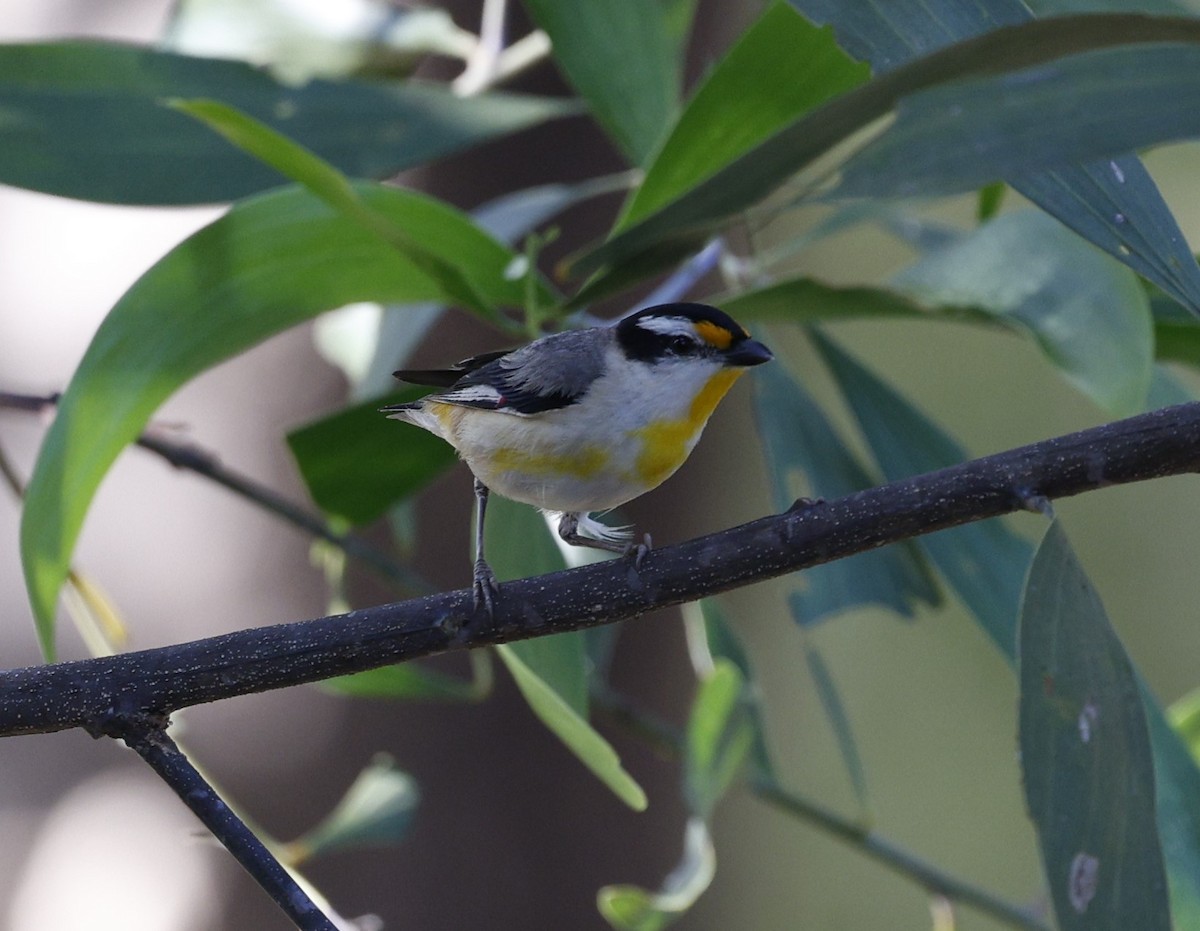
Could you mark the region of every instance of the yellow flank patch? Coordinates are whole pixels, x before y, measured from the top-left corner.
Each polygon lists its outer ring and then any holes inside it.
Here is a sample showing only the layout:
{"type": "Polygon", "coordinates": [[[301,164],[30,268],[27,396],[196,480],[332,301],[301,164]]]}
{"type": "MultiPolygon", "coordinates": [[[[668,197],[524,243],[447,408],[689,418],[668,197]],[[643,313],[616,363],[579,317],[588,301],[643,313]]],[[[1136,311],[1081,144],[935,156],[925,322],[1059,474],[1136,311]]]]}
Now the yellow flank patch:
{"type": "Polygon", "coordinates": [[[656,421],[634,432],[644,441],[635,465],[637,477],[651,487],[657,486],[679,468],[689,453],[689,444],[706,423],[717,405],[744,370],[740,369],[723,369],[712,376],[690,405],[687,415],[681,419],[656,421]]]}
{"type": "Polygon", "coordinates": [[[697,333],[705,342],[719,350],[724,350],[729,347],[734,335],[726,328],[710,321],[702,320],[697,322],[693,325],[697,333]]]}
{"type": "Polygon", "coordinates": [[[593,478],[608,465],[609,454],[598,446],[584,446],[567,454],[534,453],[513,447],[502,447],[495,450],[489,458],[491,467],[497,471],[513,471],[533,475],[568,476],[583,479],[593,478]]]}

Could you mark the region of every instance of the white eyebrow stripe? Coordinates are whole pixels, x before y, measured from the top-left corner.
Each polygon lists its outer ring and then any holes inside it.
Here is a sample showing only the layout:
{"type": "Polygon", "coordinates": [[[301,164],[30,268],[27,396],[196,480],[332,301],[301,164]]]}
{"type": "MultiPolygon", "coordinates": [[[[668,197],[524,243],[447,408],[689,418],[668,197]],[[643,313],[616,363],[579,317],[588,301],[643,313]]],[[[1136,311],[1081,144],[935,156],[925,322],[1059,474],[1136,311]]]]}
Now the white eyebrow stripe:
{"type": "Polygon", "coordinates": [[[637,326],[646,330],[663,335],[684,335],[698,341],[699,338],[692,320],[688,318],[679,316],[648,316],[638,320],[637,326]]]}

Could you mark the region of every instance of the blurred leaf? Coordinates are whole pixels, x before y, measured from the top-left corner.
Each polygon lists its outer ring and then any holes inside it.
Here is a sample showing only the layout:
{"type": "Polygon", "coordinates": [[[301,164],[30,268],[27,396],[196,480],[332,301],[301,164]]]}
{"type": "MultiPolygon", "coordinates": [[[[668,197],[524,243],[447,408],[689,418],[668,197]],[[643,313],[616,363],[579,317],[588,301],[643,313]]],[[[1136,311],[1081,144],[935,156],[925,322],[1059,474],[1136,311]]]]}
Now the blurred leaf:
{"type": "Polygon", "coordinates": [[[1110,412],[1124,417],[1142,410],[1150,383],[1154,350],[1153,329],[1147,297],[1132,272],[1076,237],[1044,213],[1023,211],[996,217],[956,243],[927,255],[892,278],[895,288],[927,304],[977,307],[994,315],[1003,322],[1027,330],[1071,382],[1110,412]]]}
{"type": "Polygon", "coordinates": [[[869,69],[850,60],[834,43],[831,31],[814,28],[784,2],[774,2],[706,76],[648,169],[616,228],[624,228],[663,206],[798,116],[831,97],[867,80],[869,69]]]}
{"type": "Polygon", "coordinates": [[[286,177],[302,185],[331,207],[390,245],[437,284],[449,299],[493,319],[496,312],[477,291],[452,259],[444,259],[424,245],[420,238],[367,205],[359,196],[351,182],[334,167],[279,132],[227,105],[211,100],[174,100],[170,105],[204,123],[239,148],[274,168],[286,177]]]}
{"type": "Polygon", "coordinates": [[[999,212],[1008,189],[1004,182],[1000,181],[985,185],[979,192],[976,218],[980,223],[994,218],[999,212]]]}
{"type": "Polygon", "coordinates": [[[712,673],[700,681],[686,731],[684,753],[684,770],[686,792],[691,812],[707,820],[716,804],[740,769],[754,741],[754,727],[743,698],[744,679],[733,661],[721,658],[715,661],[712,673]]]}
{"type": "MultiPolygon", "coordinates": [[[[572,274],[618,271],[628,262],[640,263],[643,274],[690,243],[731,216],[756,203],[804,169],[812,169],[834,149],[850,141],[859,147],[883,130],[900,100],[924,90],[978,76],[1006,75],[1092,49],[1119,45],[1142,46],[1132,51],[1151,54],[1168,46],[1148,48],[1147,43],[1200,43],[1200,22],[1186,19],[1155,19],[1117,14],[1032,21],[975,36],[903,65],[823,104],[758,145],[668,205],[610,239],[606,244],[573,261],[572,274]]],[[[886,178],[898,182],[908,176],[910,162],[886,166],[886,178]]],[[[1047,167],[1030,160],[1021,164],[1019,174],[1047,167]]],[[[1073,124],[1060,124],[1048,131],[1063,133],[1073,124]]],[[[990,173],[982,180],[993,181],[998,174],[990,173]]]]}
{"type": "Polygon", "coordinates": [[[416,782],[406,773],[396,768],[392,757],[379,753],[360,774],[332,812],[312,830],[285,846],[288,861],[294,863],[338,850],[396,845],[406,836],[420,800],[420,795],[416,782]]]}
{"type": "MultiPolygon", "coordinates": [[[[766,366],[756,378],[755,406],[777,508],[785,509],[800,495],[833,499],[869,487],[875,483],[831,427],[811,396],[779,366],[766,366]]],[[[849,558],[812,567],[793,577],[799,589],[791,605],[799,623],[813,624],[826,617],[861,605],[876,604],[911,619],[916,603],[936,604],[940,598],[934,581],[913,541],[865,552],[849,558]]]]}
{"type": "MultiPolygon", "coordinates": [[[[399,302],[447,299],[440,287],[398,253],[303,190],[287,188],[242,202],[168,253],[130,288],[101,324],[62,399],[36,465],[23,514],[21,551],[43,651],[52,657],[54,604],[76,539],[95,489],[122,448],[139,434],[158,405],[190,378],[279,332],[331,308],[362,300],[399,302]]],[[[489,301],[498,305],[520,303],[523,287],[502,277],[513,254],[483,233],[458,212],[432,199],[377,184],[359,183],[354,188],[367,205],[422,239],[428,250],[458,266],[489,301]]]]}
{"type": "MultiPolygon", "coordinates": [[[[1022,586],[1033,551],[1030,544],[1010,531],[1001,519],[992,519],[924,535],[916,541],[1010,662],[1016,650],[1016,620],[1022,586]]],[[[964,449],[907,400],[819,332],[813,334],[814,343],[840,387],[887,481],[896,481],[961,463],[970,457],[964,449]]]]}
{"type": "Polygon", "coordinates": [[[644,791],[622,767],[618,756],[609,743],[602,737],[555,691],[526,665],[509,644],[497,646],[497,651],[513,676],[519,689],[536,715],[588,768],[624,802],[636,811],[646,810],[647,800],[644,791]]]}
{"type": "Polygon", "coordinates": [[[538,26],[551,37],[554,59],[570,83],[587,100],[597,120],[635,165],[643,163],[675,117],[680,86],[681,46],[678,37],[678,4],[667,5],[657,0],[608,0],[602,4],[589,0],[526,0],[525,6],[538,26]]]}
{"type": "Polygon", "coordinates": [[[1193,757],[1200,763],[1200,689],[1194,689],[1175,702],[1167,710],[1167,719],[1191,752],[1193,757]]]}
{"type": "Polygon", "coordinates": [[[806,276],[784,280],[753,290],[715,299],[716,303],[737,320],[794,323],[811,323],[823,320],[854,319],[900,319],[931,316],[907,296],[887,289],[861,286],[844,287],[831,285],[806,276]]]}
{"type": "Polygon", "coordinates": [[[473,677],[468,681],[413,662],[381,667],[354,674],[330,678],[319,683],[319,687],[338,693],[361,698],[463,702],[478,702],[487,697],[492,690],[493,676],[490,656],[485,651],[473,651],[468,654],[471,661],[473,677]]]}
{"type": "Polygon", "coordinates": [[[397,74],[410,72],[424,56],[436,53],[460,58],[468,54],[476,41],[473,35],[457,27],[447,11],[430,7],[397,8],[382,0],[366,0],[340,5],[339,15],[328,17],[306,15],[304,4],[237,0],[180,0],[174,6],[162,40],[164,47],[179,53],[212,58],[232,58],[267,66],[286,83],[299,84],[318,76],[336,78],[365,73],[397,74]]]}
{"type": "Polygon", "coordinates": [[[289,432],[286,440],[312,498],[323,511],[360,525],[372,522],[400,500],[412,494],[457,461],[453,448],[428,432],[389,419],[379,410],[384,405],[411,401],[425,393],[428,389],[412,388],[361,403],[289,432]]]}
{"type": "Polygon", "coordinates": [[[1046,876],[1061,929],[1171,929],[1166,879],[1155,820],[1153,764],[1146,720],[1135,674],[1096,594],[1057,523],[1052,523],[1033,560],[1023,599],[1020,624],[1020,741],[1024,788],[1043,852],[1046,876]]]}
{"type": "Polygon", "coordinates": [[[655,893],[630,885],[606,886],[598,892],[597,903],[601,914],[612,927],[624,931],[660,931],[683,915],[709,886],[715,874],[715,853],[707,825],[701,817],[691,817],[687,824],[681,861],[663,883],[661,890],[655,893]]]}
{"type": "MultiPolygon", "coordinates": [[[[1151,177],[1136,156],[1118,154],[1113,158],[1057,167],[1034,175],[1022,168],[1018,176],[1007,178],[1016,190],[1100,248],[1167,290],[1175,299],[1195,310],[1200,310],[1200,272],[1183,235],[1151,177]]],[[[886,71],[932,49],[965,40],[1001,25],[1015,25],[1030,20],[1031,12],[1020,0],[983,0],[967,5],[955,0],[932,0],[899,8],[862,4],[841,4],[826,0],[792,0],[797,6],[817,21],[832,23],[842,44],[858,58],[870,60],[876,71],[886,71]]],[[[1129,13],[1133,4],[1116,4],[1115,12],[1129,13]]],[[[1067,126],[1075,131],[1074,111],[1067,126]]],[[[990,114],[995,100],[984,101],[990,114]]]]}
{"type": "Polygon", "coordinates": [[[1159,409],[1196,400],[1196,394],[1188,388],[1165,366],[1161,364],[1155,364],[1150,390],[1147,397],[1146,407],[1147,411],[1159,409]]]}
{"type": "Polygon", "coordinates": [[[775,775],[767,744],[762,709],[762,704],[755,682],[755,676],[748,657],[732,630],[718,602],[710,597],[683,606],[685,621],[689,621],[694,611],[699,613],[709,650],[714,658],[726,660],[734,664],[744,680],[743,699],[753,727],[753,744],[750,750],[750,758],[759,776],[770,779],[775,775]]]}
{"type": "Polygon", "coordinates": [[[574,103],[533,97],[490,95],[462,100],[438,85],[313,81],[301,87],[284,86],[265,73],[240,62],[195,58],[116,44],[68,42],[0,46],[0,182],[66,197],[117,203],[173,205],[230,201],[279,185],[278,175],[160,102],[167,98],[216,97],[283,132],[354,177],[382,178],[496,136],[575,112],[574,103]]]}
{"type": "Polygon", "coordinates": [[[860,806],[865,810],[870,804],[864,764],[860,755],[847,712],[831,672],[819,652],[806,642],[805,647],[805,658],[825,714],[833,730],[841,756],[860,806]]]}

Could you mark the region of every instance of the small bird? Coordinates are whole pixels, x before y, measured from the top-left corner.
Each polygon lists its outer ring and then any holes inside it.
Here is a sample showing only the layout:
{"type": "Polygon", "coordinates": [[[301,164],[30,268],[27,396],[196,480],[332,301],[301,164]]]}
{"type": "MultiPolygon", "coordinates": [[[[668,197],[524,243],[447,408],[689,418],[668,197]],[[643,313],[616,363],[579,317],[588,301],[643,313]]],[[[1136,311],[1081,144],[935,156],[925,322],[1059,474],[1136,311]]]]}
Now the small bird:
{"type": "Polygon", "coordinates": [[[481,354],[442,370],[400,370],[394,375],[403,382],[444,388],[417,401],[382,408],[391,417],[420,426],[450,443],[473,472],[477,514],[473,583],[476,608],[482,603],[492,615],[498,583],[484,556],[484,519],[489,490],[559,516],[558,533],[566,543],[643,557],[650,541],[634,546],[629,528],[611,528],[590,517],[591,512],[611,510],[658,486],[681,466],[691,452],[716,405],[746,368],[772,360],[772,352],[720,309],[697,303],[668,303],[639,310],[614,324],[551,334],[515,350],[481,354]]]}

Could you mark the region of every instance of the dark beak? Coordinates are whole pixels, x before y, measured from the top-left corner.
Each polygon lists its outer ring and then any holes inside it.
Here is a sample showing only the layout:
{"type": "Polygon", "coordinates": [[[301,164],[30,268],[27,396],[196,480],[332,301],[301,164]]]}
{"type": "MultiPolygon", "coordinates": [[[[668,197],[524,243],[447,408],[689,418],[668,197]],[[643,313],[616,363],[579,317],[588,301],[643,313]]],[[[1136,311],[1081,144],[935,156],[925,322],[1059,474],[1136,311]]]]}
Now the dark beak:
{"type": "Polygon", "coordinates": [[[724,355],[725,365],[732,366],[749,367],[767,362],[773,359],[773,354],[763,343],[750,339],[746,339],[731,347],[724,355]]]}

